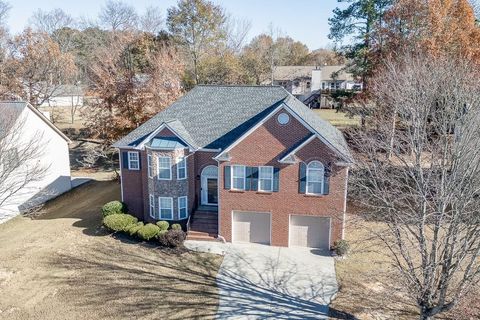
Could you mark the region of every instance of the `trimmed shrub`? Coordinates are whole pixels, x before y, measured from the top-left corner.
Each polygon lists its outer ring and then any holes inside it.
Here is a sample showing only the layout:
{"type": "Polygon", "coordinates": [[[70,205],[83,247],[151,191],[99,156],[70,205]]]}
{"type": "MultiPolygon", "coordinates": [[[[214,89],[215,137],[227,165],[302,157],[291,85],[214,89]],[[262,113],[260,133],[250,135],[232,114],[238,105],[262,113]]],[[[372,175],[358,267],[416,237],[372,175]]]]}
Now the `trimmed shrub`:
{"type": "Polygon", "coordinates": [[[182,245],[185,240],[186,236],[184,231],[172,229],[167,232],[160,235],[159,235],[158,239],[160,244],[165,247],[176,248],[182,245]]]}
{"type": "Polygon", "coordinates": [[[182,230],[182,228],[180,224],[176,223],[175,225],[174,223],[171,227],[172,230],[182,230]]]}
{"type": "Polygon", "coordinates": [[[131,225],[135,225],[138,221],[138,219],[137,218],[127,214],[112,214],[107,216],[103,219],[103,223],[106,228],[110,230],[115,232],[122,231],[126,231],[131,225]]]}
{"type": "Polygon", "coordinates": [[[141,226],[137,232],[138,237],[143,240],[148,241],[154,238],[159,234],[160,230],[160,229],[157,225],[150,223],[147,224],[143,226],[141,226]]]}
{"type": "Polygon", "coordinates": [[[103,217],[105,217],[114,214],[121,214],[126,212],[125,207],[125,206],[122,202],[118,201],[112,201],[107,203],[102,207],[102,211],[103,217]]]}
{"type": "Polygon", "coordinates": [[[136,236],[137,233],[140,228],[144,226],[144,223],[142,222],[137,222],[139,223],[130,226],[126,231],[131,237],[136,236]]]}
{"type": "Polygon", "coordinates": [[[155,224],[161,229],[159,230],[168,230],[169,226],[169,222],[167,221],[159,221],[155,224]]]}
{"type": "Polygon", "coordinates": [[[349,250],[350,246],[348,242],[345,240],[339,240],[334,243],[334,247],[333,248],[336,254],[340,256],[343,256],[347,254],[349,250]]]}

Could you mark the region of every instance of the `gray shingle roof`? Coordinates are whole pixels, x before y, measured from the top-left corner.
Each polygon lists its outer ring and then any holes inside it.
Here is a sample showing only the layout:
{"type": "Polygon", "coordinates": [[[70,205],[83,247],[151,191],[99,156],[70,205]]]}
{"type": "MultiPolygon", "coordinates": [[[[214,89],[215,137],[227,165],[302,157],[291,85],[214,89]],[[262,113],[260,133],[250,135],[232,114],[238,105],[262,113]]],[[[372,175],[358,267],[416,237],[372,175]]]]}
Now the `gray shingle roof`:
{"type": "Polygon", "coordinates": [[[315,130],[333,145],[332,146],[347,157],[350,157],[347,146],[342,134],[334,127],[319,117],[311,110],[280,86],[233,86],[199,85],[190,91],[170,106],[115,143],[113,147],[135,147],[150,134],[165,123],[180,135],[187,142],[196,148],[224,149],[232,143],[281,104],[286,103],[289,107],[315,130]]]}

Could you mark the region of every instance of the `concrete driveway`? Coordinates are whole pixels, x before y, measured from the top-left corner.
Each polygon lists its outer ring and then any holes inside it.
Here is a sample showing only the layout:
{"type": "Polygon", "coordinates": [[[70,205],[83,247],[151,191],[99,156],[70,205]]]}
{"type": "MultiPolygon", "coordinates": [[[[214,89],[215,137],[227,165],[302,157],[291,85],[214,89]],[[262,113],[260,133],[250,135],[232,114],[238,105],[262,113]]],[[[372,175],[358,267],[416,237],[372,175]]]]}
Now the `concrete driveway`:
{"type": "Polygon", "coordinates": [[[230,244],[210,243],[207,251],[219,253],[224,252],[225,256],[217,277],[220,298],[217,319],[328,319],[328,305],[338,288],[336,280],[333,258],[327,253],[305,248],[283,248],[251,244],[230,244]]]}

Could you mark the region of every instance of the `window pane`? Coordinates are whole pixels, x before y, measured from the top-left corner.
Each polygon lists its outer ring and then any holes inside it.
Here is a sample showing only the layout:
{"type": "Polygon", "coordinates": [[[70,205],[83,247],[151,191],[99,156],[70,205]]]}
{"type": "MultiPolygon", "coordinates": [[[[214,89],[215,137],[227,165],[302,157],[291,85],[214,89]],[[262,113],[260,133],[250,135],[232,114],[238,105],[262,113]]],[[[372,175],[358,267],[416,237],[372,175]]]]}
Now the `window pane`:
{"type": "Polygon", "coordinates": [[[319,182],[323,180],[323,170],[309,170],[308,173],[308,180],[314,182],[319,182]]]}
{"type": "Polygon", "coordinates": [[[171,200],[172,199],[168,198],[161,197],[160,200],[160,206],[162,209],[165,208],[171,208],[172,206],[171,200]]]}
{"type": "Polygon", "coordinates": [[[179,200],[180,205],[178,205],[182,208],[186,207],[186,197],[180,197],[179,200]]]}
{"type": "Polygon", "coordinates": [[[159,167],[162,168],[170,168],[170,158],[168,157],[159,157],[159,167]]]}
{"type": "Polygon", "coordinates": [[[265,178],[266,179],[272,179],[273,177],[273,167],[259,167],[259,178],[261,179],[265,178]]]}
{"type": "Polygon", "coordinates": [[[270,179],[261,179],[260,182],[260,190],[267,191],[271,191],[272,189],[272,180],[270,179]]]}
{"type": "Polygon", "coordinates": [[[171,219],[173,218],[172,213],[173,212],[169,209],[162,209],[160,210],[161,218],[164,219],[171,219]]]}
{"type": "Polygon", "coordinates": [[[159,178],[164,179],[169,179],[171,178],[170,173],[170,169],[160,169],[159,172],[159,178]]]}
{"type": "Polygon", "coordinates": [[[308,164],[308,168],[323,168],[323,165],[318,161],[313,161],[308,164]]]}
{"type": "Polygon", "coordinates": [[[184,179],[186,177],[186,173],[185,168],[180,168],[178,171],[178,178],[180,179],[184,179]]]}
{"type": "Polygon", "coordinates": [[[309,182],[307,186],[307,193],[320,194],[321,192],[321,183],[315,182],[309,182]]]}
{"type": "Polygon", "coordinates": [[[233,176],[236,177],[244,177],[245,171],[244,166],[233,166],[233,176]]]}
{"type": "Polygon", "coordinates": [[[239,189],[243,190],[244,188],[244,179],[242,178],[233,178],[233,185],[234,189],[239,189]]]}

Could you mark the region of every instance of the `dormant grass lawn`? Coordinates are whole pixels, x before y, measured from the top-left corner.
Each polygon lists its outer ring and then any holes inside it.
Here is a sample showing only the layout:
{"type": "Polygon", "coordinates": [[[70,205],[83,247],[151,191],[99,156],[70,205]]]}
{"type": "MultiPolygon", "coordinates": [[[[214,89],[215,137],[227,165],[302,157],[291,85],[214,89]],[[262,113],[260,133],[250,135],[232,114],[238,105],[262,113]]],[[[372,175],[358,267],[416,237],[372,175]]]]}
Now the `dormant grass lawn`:
{"type": "Polygon", "coordinates": [[[352,118],[346,115],[348,114],[342,112],[338,112],[334,109],[313,109],[313,111],[317,113],[322,119],[329,121],[333,125],[340,128],[345,128],[355,126],[360,126],[360,118],[356,116],[352,118]]]}
{"type": "Polygon", "coordinates": [[[116,238],[101,229],[100,205],[108,201],[119,198],[119,184],[115,182],[95,182],[79,188],[49,203],[44,214],[34,219],[19,217],[0,225],[0,319],[154,319],[211,319],[215,317],[218,301],[218,293],[216,285],[216,275],[222,260],[220,256],[190,252],[180,253],[167,252],[149,244],[142,244],[126,238],[116,238]]]}

